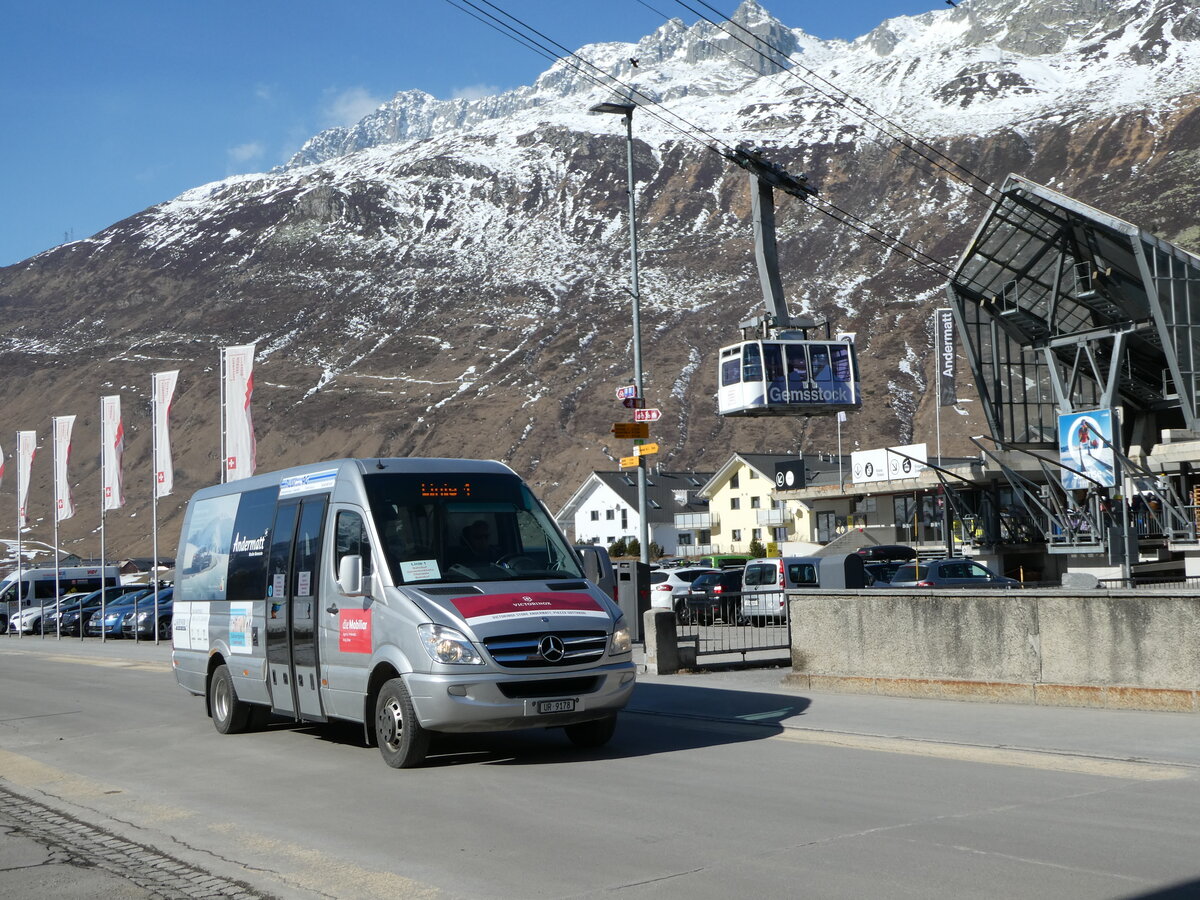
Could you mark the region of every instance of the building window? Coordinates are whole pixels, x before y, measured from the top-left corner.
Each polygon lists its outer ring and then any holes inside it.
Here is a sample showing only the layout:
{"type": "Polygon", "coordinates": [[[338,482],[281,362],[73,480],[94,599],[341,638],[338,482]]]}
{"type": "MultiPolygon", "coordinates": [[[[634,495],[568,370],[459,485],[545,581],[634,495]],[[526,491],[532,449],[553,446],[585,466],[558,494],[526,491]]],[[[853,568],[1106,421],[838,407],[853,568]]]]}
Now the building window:
{"type": "Polygon", "coordinates": [[[756,541],[760,541],[762,537],[762,528],[753,528],[752,531],[752,540],[756,541]]]}
{"type": "Polygon", "coordinates": [[[739,473],[734,473],[731,477],[729,483],[729,487],[736,490],[739,486],[739,473]]]}
{"type": "Polygon", "coordinates": [[[752,469],[749,469],[748,474],[750,479],[754,479],[758,478],[758,474],[756,470],[752,469]]]}
{"type": "Polygon", "coordinates": [[[699,542],[703,544],[707,544],[711,543],[711,530],[701,530],[699,533],[699,542]]]}
{"type": "Polygon", "coordinates": [[[778,542],[784,542],[788,540],[788,530],[786,526],[778,526],[773,528],[773,541],[778,542]]]}
{"type": "Polygon", "coordinates": [[[731,537],[734,542],[740,542],[742,539],[742,533],[740,529],[734,529],[731,533],[731,537]]]}
{"type": "Polygon", "coordinates": [[[615,516],[615,511],[611,509],[605,511],[605,516],[606,520],[610,521],[614,520],[615,516]]]}
{"type": "Polygon", "coordinates": [[[730,505],[730,510],[736,510],[740,509],[740,498],[735,497],[731,498],[730,505]]]}
{"type": "Polygon", "coordinates": [[[677,534],[677,545],[682,546],[691,546],[693,542],[693,535],[689,532],[681,532],[677,534]]]}
{"type": "Polygon", "coordinates": [[[628,530],[628,511],[624,507],[621,511],[621,527],[623,531],[628,530]]]}
{"type": "Polygon", "coordinates": [[[754,496],[750,498],[751,502],[751,509],[759,509],[761,504],[761,500],[759,496],[754,496]]]}
{"type": "Polygon", "coordinates": [[[615,543],[616,537],[611,535],[606,537],[606,544],[611,545],[615,543]]]}
{"type": "Polygon", "coordinates": [[[598,510],[591,510],[590,513],[590,521],[599,521],[600,514],[598,510]]]}

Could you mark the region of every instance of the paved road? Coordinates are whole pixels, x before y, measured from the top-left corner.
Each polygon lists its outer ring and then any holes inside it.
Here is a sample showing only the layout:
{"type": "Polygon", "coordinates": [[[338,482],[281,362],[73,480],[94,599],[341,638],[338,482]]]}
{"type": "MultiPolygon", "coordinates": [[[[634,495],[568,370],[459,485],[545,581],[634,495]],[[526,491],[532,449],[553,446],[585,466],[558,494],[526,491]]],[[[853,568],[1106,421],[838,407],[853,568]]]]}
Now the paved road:
{"type": "Polygon", "coordinates": [[[1200,894],[1200,719],[1193,715],[992,705],[796,692],[781,686],[784,669],[643,678],[610,747],[580,753],[555,732],[444,738],[423,770],[390,771],[351,727],[309,728],[278,724],[248,735],[219,736],[203,714],[203,703],[173,685],[167,646],[0,638],[0,897],[82,896],[467,897],[767,897],[1104,898],[1200,894]]]}

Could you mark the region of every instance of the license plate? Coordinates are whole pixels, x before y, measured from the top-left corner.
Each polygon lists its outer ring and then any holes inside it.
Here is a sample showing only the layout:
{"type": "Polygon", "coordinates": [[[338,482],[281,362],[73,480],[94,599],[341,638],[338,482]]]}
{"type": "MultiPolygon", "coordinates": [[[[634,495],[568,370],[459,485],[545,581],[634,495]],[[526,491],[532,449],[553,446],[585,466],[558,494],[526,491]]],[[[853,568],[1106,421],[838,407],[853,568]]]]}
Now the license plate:
{"type": "Polygon", "coordinates": [[[570,699],[548,700],[538,701],[536,707],[539,714],[567,712],[574,711],[576,707],[576,699],[570,699]]]}

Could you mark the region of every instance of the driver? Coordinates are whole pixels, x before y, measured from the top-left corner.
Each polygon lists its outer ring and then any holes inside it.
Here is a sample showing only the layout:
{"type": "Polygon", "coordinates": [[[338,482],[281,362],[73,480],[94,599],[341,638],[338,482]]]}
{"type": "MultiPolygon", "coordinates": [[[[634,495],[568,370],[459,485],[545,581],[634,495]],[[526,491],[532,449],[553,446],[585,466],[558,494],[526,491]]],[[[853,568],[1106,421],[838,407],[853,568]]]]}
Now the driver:
{"type": "Polygon", "coordinates": [[[480,519],[473,522],[462,530],[460,543],[461,551],[461,561],[468,563],[490,562],[495,559],[497,552],[490,542],[490,530],[488,524],[485,520],[480,519]]]}

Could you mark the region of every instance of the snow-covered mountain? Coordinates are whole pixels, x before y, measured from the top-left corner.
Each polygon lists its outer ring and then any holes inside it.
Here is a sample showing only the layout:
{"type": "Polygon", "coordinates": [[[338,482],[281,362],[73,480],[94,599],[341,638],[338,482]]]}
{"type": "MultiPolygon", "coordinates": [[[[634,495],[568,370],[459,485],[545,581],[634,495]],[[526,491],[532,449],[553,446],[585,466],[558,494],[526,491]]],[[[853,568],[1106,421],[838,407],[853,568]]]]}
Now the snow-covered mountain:
{"type": "MultiPolygon", "coordinates": [[[[746,1],[725,29],[673,20],[635,44],[596,44],[553,66],[530,86],[476,101],[447,101],[405,90],[355,126],[317,134],[285,167],[199,187],[83,239],[0,271],[0,374],[10,423],[47,434],[50,414],[78,413],[83,430],[101,392],[125,395],[130,471],[149,467],[145,400],[153,370],[182,369],[175,414],[182,496],[217,476],[216,347],[257,341],[255,413],[261,469],[348,453],[466,455],[504,459],[534,482],[554,507],[587,473],[628,450],[608,433],[625,416],[612,391],[629,381],[631,365],[623,128],[616,117],[587,115],[597,101],[633,96],[644,348],[649,402],[665,414],[654,433],[664,468],[718,466],[732,450],[834,450],[834,426],[826,420],[725,422],[714,415],[714,354],[761,305],[752,248],[746,175],[709,148],[751,142],[794,173],[806,172],[824,198],[943,262],[957,258],[987,205],[982,195],[944,173],[957,165],[996,185],[1012,170],[1200,250],[1194,200],[1200,168],[1200,14],[1190,0],[962,0],[958,7],[889,20],[854,42],[824,41],[777,20],[753,0],[746,1]],[[920,138],[937,148],[933,163],[910,150],[920,138]]],[[[917,441],[930,433],[928,314],[945,300],[937,274],[788,197],[777,210],[784,284],[793,308],[857,333],[866,381],[866,405],[843,430],[843,449],[917,441]]],[[[969,399],[942,425],[946,447],[984,427],[969,399]]],[[[131,552],[143,552],[144,525],[125,522],[131,552]]],[[[96,467],[82,454],[76,470],[86,496],[96,467]]],[[[130,513],[149,504],[132,487],[130,513]]]]}

